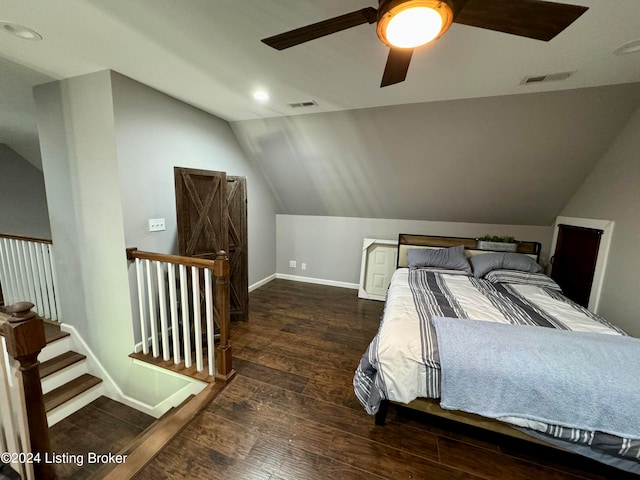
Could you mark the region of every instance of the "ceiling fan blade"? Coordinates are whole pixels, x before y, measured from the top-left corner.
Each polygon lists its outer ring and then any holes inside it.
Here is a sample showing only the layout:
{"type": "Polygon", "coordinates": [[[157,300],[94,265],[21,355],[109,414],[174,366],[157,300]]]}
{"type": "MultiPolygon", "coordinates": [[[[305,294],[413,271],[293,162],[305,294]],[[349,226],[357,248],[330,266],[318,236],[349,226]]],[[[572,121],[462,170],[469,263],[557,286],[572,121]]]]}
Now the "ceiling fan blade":
{"type": "Polygon", "coordinates": [[[538,0],[469,0],[455,18],[453,22],[545,41],[549,41],[569,26],[589,8],[587,7],[556,3],[538,0]]]}
{"type": "Polygon", "coordinates": [[[389,52],[381,84],[381,87],[383,87],[399,83],[405,80],[411,59],[414,49],[406,49],[392,48],[389,52]]]}
{"type": "Polygon", "coordinates": [[[261,40],[265,44],[278,50],[282,50],[297,45],[366,23],[371,24],[377,22],[377,8],[369,7],[360,10],[326,20],[293,30],[261,40]]]}

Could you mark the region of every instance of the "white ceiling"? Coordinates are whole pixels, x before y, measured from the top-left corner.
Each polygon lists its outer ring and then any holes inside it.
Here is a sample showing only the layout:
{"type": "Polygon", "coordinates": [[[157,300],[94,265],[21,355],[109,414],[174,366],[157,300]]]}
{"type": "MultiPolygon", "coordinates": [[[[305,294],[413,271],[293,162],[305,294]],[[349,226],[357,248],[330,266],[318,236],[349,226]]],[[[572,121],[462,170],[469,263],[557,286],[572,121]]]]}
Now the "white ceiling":
{"type": "MultiPolygon", "coordinates": [[[[598,0],[574,0],[570,3],[588,6],[589,10],[564,32],[547,43],[455,24],[438,42],[416,51],[406,81],[380,90],[379,85],[388,49],[377,40],[374,25],[364,25],[283,51],[274,50],[261,43],[260,38],[376,4],[372,0],[267,0],[0,0],[0,21],[20,23],[41,33],[43,41],[25,41],[0,31],[0,142],[13,146],[11,138],[34,139],[33,109],[28,93],[32,85],[52,79],[60,79],[105,69],[112,69],[230,121],[304,113],[333,111],[379,106],[548,91],[640,81],[640,53],[623,56],[611,54],[618,46],[640,37],[640,2],[636,0],[598,0]],[[575,70],[569,80],[524,86],[518,85],[524,76],[575,70]],[[250,95],[258,87],[270,92],[272,99],[266,106],[256,103],[250,95]],[[295,111],[287,103],[314,99],[319,106],[295,111]]],[[[29,155],[29,147],[20,147],[29,155]]]]}

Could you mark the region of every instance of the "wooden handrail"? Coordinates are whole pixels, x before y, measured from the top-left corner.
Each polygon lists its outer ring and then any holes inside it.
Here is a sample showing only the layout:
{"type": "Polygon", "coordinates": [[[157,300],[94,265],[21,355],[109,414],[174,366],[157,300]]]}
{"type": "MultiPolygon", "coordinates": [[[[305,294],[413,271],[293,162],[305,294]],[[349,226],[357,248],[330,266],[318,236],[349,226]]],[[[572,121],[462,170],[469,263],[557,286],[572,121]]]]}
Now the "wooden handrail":
{"type": "Polygon", "coordinates": [[[199,268],[205,268],[215,270],[216,260],[201,259],[196,257],[191,257],[140,251],[136,247],[126,249],[127,259],[131,261],[137,259],[143,259],[169,263],[177,265],[191,266],[199,268]]]}
{"type": "Polygon", "coordinates": [[[53,244],[51,239],[35,237],[31,237],[11,234],[4,234],[0,233],[0,238],[3,238],[31,242],[49,244],[53,244]]]}
{"type": "Polygon", "coordinates": [[[43,320],[30,311],[34,304],[27,302],[20,302],[4,309],[6,313],[0,314],[0,329],[5,338],[7,351],[18,363],[21,380],[20,384],[24,393],[25,412],[28,428],[30,451],[35,454],[39,454],[40,461],[33,463],[34,474],[36,479],[50,480],[57,478],[54,465],[43,460],[51,455],[51,450],[48,426],[39,371],[38,355],[46,343],[43,320]]]}
{"type": "Polygon", "coordinates": [[[230,271],[229,260],[225,251],[221,250],[216,253],[216,259],[210,260],[192,257],[141,251],[133,247],[126,249],[127,260],[133,261],[137,259],[155,261],[191,267],[210,269],[214,277],[214,309],[220,320],[219,325],[220,331],[218,344],[215,353],[215,378],[225,381],[231,380],[235,373],[232,367],[232,349],[229,341],[230,335],[230,286],[229,279],[230,271]]]}

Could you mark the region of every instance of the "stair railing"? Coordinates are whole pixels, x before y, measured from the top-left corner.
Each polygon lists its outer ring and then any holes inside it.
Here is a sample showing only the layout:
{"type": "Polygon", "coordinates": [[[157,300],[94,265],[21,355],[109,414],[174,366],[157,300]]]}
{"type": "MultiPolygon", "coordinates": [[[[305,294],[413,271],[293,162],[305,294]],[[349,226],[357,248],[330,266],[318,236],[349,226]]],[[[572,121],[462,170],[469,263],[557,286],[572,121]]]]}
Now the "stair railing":
{"type": "Polygon", "coordinates": [[[34,305],[28,302],[19,302],[12,306],[3,308],[0,312],[0,329],[2,344],[2,357],[0,361],[0,446],[2,453],[2,462],[9,465],[24,479],[48,480],[57,478],[54,466],[51,460],[51,451],[49,434],[40,378],[38,355],[46,343],[43,320],[30,310],[34,305]]]}
{"type": "Polygon", "coordinates": [[[56,321],[60,320],[60,309],[56,297],[57,285],[51,240],[45,239],[4,234],[0,234],[0,287],[2,291],[1,296],[5,304],[9,305],[22,301],[28,301],[34,304],[38,315],[49,320],[56,321]]]}
{"type": "Polygon", "coordinates": [[[233,375],[231,356],[232,352],[229,340],[230,309],[229,261],[224,251],[218,252],[215,260],[207,260],[191,257],[144,252],[130,247],[127,251],[127,258],[135,263],[137,290],[137,309],[140,323],[141,343],[142,352],[167,361],[172,359],[175,365],[183,364],[188,369],[195,363],[196,372],[202,372],[207,364],[208,374],[225,381],[233,375]]]}

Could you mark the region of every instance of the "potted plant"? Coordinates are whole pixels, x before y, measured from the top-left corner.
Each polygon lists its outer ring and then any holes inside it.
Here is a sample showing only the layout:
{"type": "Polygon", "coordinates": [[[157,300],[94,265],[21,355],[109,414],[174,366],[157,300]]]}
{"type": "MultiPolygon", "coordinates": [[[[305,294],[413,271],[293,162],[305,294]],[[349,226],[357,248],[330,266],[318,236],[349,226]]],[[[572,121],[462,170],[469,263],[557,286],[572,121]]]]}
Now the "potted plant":
{"type": "Polygon", "coordinates": [[[483,250],[489,250],[513,252],[517,251],[517,242],[513,236],[506,236],[486,235],[477,239],[477,248],[483,250]]]}

